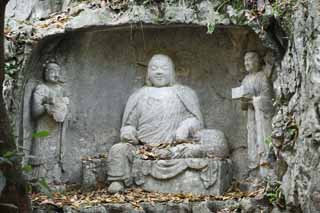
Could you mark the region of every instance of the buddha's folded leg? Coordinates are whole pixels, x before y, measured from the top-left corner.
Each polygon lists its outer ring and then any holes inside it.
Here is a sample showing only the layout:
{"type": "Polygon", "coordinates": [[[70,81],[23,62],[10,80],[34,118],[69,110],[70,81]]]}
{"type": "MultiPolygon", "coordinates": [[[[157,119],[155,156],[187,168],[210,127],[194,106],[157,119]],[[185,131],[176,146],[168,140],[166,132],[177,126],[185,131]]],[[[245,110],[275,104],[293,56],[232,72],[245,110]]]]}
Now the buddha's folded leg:
{"type": "Polygon", "coordinates": [[[200,144],[180,144],[176,146],[171,148],[170,150],[172,154],[172,157],[170,157],[174,159],[183,158],[200,158],[205,157],[205,151],[200,144]]]}
{"type": "Polygon", "coordinates": [[[135,154],[136,149],[132,144],[126,143],[118,143],[111,147],[108,157],[108,180],[111,181],[122,181],[126,182],[130,179],[131,175],[132,162],[135,154]]]}

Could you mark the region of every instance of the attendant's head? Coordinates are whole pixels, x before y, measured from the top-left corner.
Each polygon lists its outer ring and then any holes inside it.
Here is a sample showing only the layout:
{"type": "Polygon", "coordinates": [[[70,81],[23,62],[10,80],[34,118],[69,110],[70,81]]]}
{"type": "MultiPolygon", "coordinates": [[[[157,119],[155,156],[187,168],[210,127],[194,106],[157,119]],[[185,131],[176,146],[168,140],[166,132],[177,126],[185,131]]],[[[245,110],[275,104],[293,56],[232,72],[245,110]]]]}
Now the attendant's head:
{"type": "Polygon", "coordinates": [[[52,83],[58,83],[60,79],[60,73],[61,69],[59,65],[55,63],[52,62],[45,65],[44,75],[45,81],[52,83]]]}
{"type": "Polygon", "coordinates": [[[259,71],[261,65],[260,58],[257,52],[256,52],[250,51],[252,52],[247,52],[244,57],[244,62],[245,70],[250,73],[254,73],[259,71]]]}
{"type": "Polygon", "coordinates": [[[147,86],[162,87],[171,86],[175,84],[175,68],[173,63],[170,57],[166,55],[160,54],[155,54],[150,60],[148,66],[148,71],[146,81],[147,86]]]}

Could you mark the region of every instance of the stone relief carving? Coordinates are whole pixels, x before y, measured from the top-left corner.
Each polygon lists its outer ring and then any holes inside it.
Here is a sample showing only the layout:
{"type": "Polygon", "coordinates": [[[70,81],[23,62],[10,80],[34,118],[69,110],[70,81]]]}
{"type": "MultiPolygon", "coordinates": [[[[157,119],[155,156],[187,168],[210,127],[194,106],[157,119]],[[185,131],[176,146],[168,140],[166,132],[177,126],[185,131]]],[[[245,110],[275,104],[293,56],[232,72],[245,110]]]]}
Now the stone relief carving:
{"type": "Polygon", "coordinates": [[[171,179],[188,169],[200,171],[201,175],[198,181],[204,183],[204,188],[208,188],[216,182],[216,175],[214,175],[217,169],[216,164],[204,158],[213,157],[217,157],[224,158],[228,156],[229,152],[226,140],[224,135],[221,131],[215,130],[204,129],[203,121],[198,99],[196,93],[188,87],[175,83],[175,69],[174,64],[168,56],[159,54],[153,56],[148,65],[148,71],[146,81],[146,85],[131,95],[126,105],[122,122],[122,127],[120,133],[121,143],[115,144],[110,150],[108,157],[108,179],[111,183],[108,189],[110,193],[115,193],[132,184],[134,178],[137,185],[144,184],[143,175],[151,175],[154,179],[165,180],[171,179]],[[138,153],[145,147],[150,147],[150,150],[158,161],[139,161],[141,158],[138,153]],[[191,158],[203,158],[195,160],[191,158]]]}
{"type": "Polygon", "coordinates": [[[268,165],[267,160],[269,147],[266,141],[271,135],[271,124],[273,112],[272,95],[272,86],[267,77],[268,73],[265,73],[262,69],[260,58],[257,52],[247,52],[244,57],[244,62],[245,68],[248,73],[242,81],[241,86],[232,89],[232,99],[240,99],[242,109],[247,111],[247,127],[248,133],[247,137],[248,145],[248,151],[249,169],[250,169],[259,173],[254,175],[266,176],[267,170],[264,165],[268,165]]]}
{"type": "Polygon", "coordinates": [[[315,46],[313,50],[313,59],[314,69],[312,73],[311,74],[311,81],[314,83],[319,84],[320,82],[320,50],[320,45],[319,47],[320,41],[320,37],[318,37],[315,41],[315,46]]]}
{"type": "Polygon", "coordinates": [[[61,85],[63,82],[60,76],[61,69],[59,65],[53,62],[49,62],[44,65],[44,82],[38,85],[33,91],[31,104],[32,112],[32,116],[36,124],[36,132],[43,131],[49,131],[49,137],[37,138],[33,140],[31,154],[36,157],[30,161],[33,167],[33,177],[37,178],[46,177],[49,183],[54,182],[60,182],[60,180],[62,169],[62,165],[61,161],[62,155],[61,151],[62,149],[62,142],[64,135],[65,127],[63,124],[67,117],[68,111],[69,98],[65,96],[63,88],[61,85]]]}

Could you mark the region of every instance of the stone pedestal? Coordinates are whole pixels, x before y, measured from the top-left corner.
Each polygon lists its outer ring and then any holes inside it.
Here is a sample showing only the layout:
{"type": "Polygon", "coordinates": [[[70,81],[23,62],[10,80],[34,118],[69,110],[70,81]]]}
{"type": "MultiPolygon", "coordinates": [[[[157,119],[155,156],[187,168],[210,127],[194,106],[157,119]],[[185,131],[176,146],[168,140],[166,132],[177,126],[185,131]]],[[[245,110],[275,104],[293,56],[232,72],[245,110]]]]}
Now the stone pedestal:
{"type": "Polygon", "coordinates": [[[187,158],[185,159],[161,160],[144,160],[136,159],[133,163],[133,175],[135,184],[150,192],[151,191],[169,193],[190,193],[206,195],[221,195],[227,190],[230,185],[232,178],[232,164],[230,159],[222,160],[212,159],[208,158],[204,159],[196,158],[187,158]]]}
{"type": "Polygon", "coordinates": [[[83,159],[82,162],[82,187],[85,189],[91,189],[96,188],[99,184],[104,185],[106,181],[107,166],[107,159],[105,158],[93,158],[91,159],[83,159]]]}

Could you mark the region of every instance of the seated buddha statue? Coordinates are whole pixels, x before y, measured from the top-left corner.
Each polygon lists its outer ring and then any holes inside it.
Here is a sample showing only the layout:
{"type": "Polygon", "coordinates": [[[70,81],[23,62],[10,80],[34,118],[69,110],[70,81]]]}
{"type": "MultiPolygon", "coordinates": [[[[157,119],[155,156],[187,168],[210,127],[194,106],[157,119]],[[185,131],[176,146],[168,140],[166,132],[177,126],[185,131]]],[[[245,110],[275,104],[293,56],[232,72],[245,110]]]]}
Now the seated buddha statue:
{"type": "Polygon", "coordinates": [[[223,133],[216,130],[204,130],[204,125],[197,95],[191,88],[176,83],[175,78],[175,67],[173,61],[166,55],[158,54],[153,56],[149,62],[146,81],[146,85],[138,90],[129,97],[124,111],[120,133],[121,142],[112,146],[109,152],[108,159],[108,179],[111,183],[108,189],[109,193],[115,193],[123,190],[125,186],[132,184],[132,164],[137,155],[137,151],[141,146],[148,145],[155,147],[153,150],[156,156],[160,159],[199,158],[207,157],[210,153],[220,157],[224,157],[228,155],[228,148],[225,142],[210,144],[212,138],[224,139],[223,133]],[[170,144],[166,149],[156,148],[158,144],[170,144]]]}

